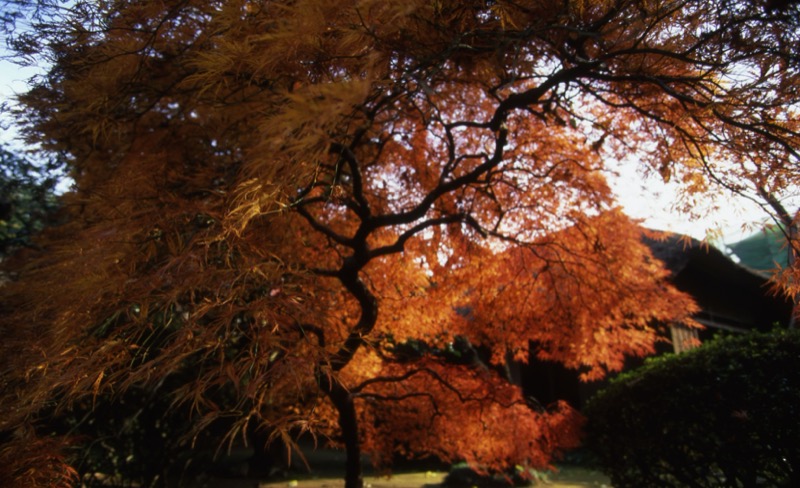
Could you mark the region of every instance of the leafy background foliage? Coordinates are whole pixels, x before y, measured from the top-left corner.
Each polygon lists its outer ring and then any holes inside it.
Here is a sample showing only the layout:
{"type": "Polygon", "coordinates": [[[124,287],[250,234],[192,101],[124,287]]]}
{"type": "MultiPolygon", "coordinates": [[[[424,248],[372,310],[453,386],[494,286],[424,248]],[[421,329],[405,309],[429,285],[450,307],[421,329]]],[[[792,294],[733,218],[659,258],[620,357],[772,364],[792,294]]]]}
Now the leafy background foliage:
{"type": "Polygon", "coordinates": [[[53,161],[46,163],[36,163],[5,146],[0,146],[0,194],[4,196],[0,202],[0,256],[5,257],[23,247],[32,245],[32,237],[39,232],[49,223],[54,223],[58,203],[55,194],[55,187],[58,181],[57,164],[53,161]]]}

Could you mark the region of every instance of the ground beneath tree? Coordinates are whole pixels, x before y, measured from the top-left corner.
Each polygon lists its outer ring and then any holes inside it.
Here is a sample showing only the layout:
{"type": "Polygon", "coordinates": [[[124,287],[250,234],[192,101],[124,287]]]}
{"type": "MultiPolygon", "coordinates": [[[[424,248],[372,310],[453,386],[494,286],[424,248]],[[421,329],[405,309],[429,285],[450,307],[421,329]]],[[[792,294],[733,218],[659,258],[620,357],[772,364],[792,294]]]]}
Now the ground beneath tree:
{"type": "MultiPolygon", "coordinates": [[[[344,484],[342,477],[318,477],[311,476],[269,481],[263,481],[243,479],[209,479],[205,486],[209,488],[343,488],[344,484]]],[[[608,477],[596,471],[581,467],[567,466],[562,468],[556,473],[548,473],[545,479],[534,482],[533,487],[560,488],[611,488],[608,477]]],[[[434,488],[439,486],[447,473],[436,471],[422,471],[397,473],[389,477],[377,476],[365,476],[365,488],[434,488]]]]}
{"type": "MultiPolygon", "coordinates": [[[[266,480],[260,479],[211,477],[199,486],[206,488],[344,488],[343,474],[344,458],[343,452],[327,451],[322,453],[313,453],[308,456],[312,471],[310,473],[297,470],[286,475],[266,480]]],[[[389,477],[367,472],[365,478],[365,488],[439,488],[448,472],[439,469],[412,466],[399,469],[389,477]]],[[[612,488],[608,477],[596,470],[583,466],[567,464],[559,466],[557,471],[542,474],[541,478],[533,483],[531,487],[560,488],[612,488]]]]}

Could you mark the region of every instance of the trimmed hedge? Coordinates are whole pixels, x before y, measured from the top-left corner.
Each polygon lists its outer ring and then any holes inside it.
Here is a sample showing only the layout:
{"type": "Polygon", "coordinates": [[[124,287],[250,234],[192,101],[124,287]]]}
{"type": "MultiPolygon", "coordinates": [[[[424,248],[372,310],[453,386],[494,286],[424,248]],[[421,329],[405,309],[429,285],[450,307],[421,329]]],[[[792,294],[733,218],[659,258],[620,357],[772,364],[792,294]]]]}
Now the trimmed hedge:
{"type": "Polygon", "coordinates": [[[783,331],[769,334],[755,333],[719,339],[686,353],[655,358],[638,369],[620,376],[590,401],[585,411],[588,420],[586,445],[595,452],[604,470],[610,477],[615,488],[638,487],[800,487],[800,333],[783,331]]]}

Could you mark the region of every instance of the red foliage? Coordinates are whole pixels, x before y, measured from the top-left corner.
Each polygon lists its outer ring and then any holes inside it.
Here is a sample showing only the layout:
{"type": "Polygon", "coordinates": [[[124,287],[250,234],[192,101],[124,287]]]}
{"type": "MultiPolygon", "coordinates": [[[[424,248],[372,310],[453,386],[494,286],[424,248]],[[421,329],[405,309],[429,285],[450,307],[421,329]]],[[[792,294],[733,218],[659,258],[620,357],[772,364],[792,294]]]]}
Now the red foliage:
{"type": "Polygon", "coordinates": [[[78,474],[67,462],[63,451],[69,446],[64,440],[57,438],[50,438],[36,437],[31,430],[20,427],[12,435],[13,439],[0,446],[0,485],[9,488],[48,487],[53,488],[70,488],[75,486],[78,481],[78,474]]]}

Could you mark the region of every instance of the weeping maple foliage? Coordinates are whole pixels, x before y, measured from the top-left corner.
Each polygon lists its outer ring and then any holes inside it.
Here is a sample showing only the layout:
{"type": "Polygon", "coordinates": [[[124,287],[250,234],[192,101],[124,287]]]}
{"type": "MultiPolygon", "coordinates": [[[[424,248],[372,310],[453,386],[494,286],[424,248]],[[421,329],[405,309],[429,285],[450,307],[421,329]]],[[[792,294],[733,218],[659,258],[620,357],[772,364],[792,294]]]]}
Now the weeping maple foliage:
{"type": "Polygon", "coordinates": [[[628,0],[540,1],[232,0],[74,1],[66,6],[39,0],[35,36],[22,32],[13,40],[21,55],[43,52],[50,70],[19,97],[26,136],[45,150],[67,155],[75,187],[63,197],[64,223],[40,236],[39,247],[3,264],[16,278],[0,288],[3,298],[1,419],[5,454],[22,445],[51,445],[51,455],[0,456],[11,485],[67,486],[76,475],[57,447],[71,440],[46,437],[47,420],[81,403],[118,399],[133,389],[148,391],[191,419],[190,439],[224,420],[229,443],[257,428],[283,441],[306,431],[328,434],[347,449],[346,486],[359,487],[362,447],[384,466],[397,454],[466,460],[484,471],[500,471],[516,464],[545,467],[556,454],[579,443],[580,416],[563,403],[543,410],[527,403],[521,391],[496,372],[509,359],[525,362],[532,355],[561,362],[591,380],[621,368],[625,356],[652,352],[657,324],[692,323],[693,302],[666,283],[666,272],[641,242],[642,231],[617,208],[606,179],[617,164],[630,164],[679,184],[690,200],[725,190],[757,199],[776,212],[784,191],[797,185],[798,14],[795,7],[775,8],[755,0],[628,0]],[[460,338],[488,352],[489,365],[456,363],[438,353],[460,338]],[[409,356],[397,346],[409,342],[427,345],[409,356]]]}

